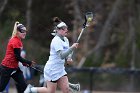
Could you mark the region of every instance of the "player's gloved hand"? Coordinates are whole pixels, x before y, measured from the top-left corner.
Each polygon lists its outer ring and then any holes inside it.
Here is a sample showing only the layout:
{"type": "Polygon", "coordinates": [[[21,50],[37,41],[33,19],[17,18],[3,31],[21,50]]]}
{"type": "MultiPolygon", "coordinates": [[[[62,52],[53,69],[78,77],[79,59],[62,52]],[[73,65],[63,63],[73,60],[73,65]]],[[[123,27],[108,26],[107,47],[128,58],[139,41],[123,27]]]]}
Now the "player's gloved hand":
{"type": "Polygon", "coordinates": [[[22,63],[22,65],[27,67],[30,66],[26,63],[22,63]]]}

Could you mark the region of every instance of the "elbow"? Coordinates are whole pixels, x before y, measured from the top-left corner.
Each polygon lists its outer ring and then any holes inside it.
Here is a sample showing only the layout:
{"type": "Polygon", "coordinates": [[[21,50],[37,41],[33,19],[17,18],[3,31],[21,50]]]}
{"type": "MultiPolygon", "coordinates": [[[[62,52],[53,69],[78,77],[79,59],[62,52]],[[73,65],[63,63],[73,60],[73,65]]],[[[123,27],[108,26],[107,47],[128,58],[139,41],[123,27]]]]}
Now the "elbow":
{"type": "Polygon", "coordinates": [[[60,57],[62,60],[66,58],[64,56],[60,56],[60,57]]]}
{"type": "Polygon", "coordinates": [[[22,63],[23,63],[22,60],[23,59],[19,56],[16,56],[16,59],[22,63]]]}
{"type": "Polygon", "coordinates": [[[16,56],[16,58],[19,62],[20,61],[20,57],[18,56],[16,56]]]}

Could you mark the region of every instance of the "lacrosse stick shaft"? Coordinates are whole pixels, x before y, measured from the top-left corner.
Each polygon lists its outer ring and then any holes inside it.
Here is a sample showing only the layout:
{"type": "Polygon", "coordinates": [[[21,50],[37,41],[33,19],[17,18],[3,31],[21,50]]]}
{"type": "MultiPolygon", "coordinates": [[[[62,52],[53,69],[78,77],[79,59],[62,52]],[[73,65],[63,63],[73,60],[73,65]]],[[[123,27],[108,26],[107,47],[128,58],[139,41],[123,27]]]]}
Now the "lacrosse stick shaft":
{"type": "Polygon", "coordinates": [[[81,32],[80,33],[76,42],[77,43],[78,43],[83,33],[85,28],[82,28],[81,32]]]}
{"type": "MultiPolygon", "coordinates": [[[[82,28],[82,29],[80,33],[76,42],[77,44],[79,42],[82,35],[84,31],[84,29],[87,27],[82,28]]],[[[71,54],[71,58],[73,56],[74,50],[71,54]]]]}
{"type": "Polygon", "coordinates": [[[42,72],[40,73],[45,73],[43,71],[35,67],[30,67],[37,71],[42,72]]]}

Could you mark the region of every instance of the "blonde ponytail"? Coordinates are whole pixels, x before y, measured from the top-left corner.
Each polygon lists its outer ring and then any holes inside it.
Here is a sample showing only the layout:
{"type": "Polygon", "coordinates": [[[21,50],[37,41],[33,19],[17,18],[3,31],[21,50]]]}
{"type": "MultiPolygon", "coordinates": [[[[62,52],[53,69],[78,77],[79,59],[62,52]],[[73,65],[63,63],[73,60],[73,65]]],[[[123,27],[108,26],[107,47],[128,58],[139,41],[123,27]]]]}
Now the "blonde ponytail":
{"type": "Polygon", "coordinates": [[[17,30],[17,26],[19,23],[20,22],[16,21],[14,26],[11,38],[14,38],[12,37],[16,36],[17,30]]]}

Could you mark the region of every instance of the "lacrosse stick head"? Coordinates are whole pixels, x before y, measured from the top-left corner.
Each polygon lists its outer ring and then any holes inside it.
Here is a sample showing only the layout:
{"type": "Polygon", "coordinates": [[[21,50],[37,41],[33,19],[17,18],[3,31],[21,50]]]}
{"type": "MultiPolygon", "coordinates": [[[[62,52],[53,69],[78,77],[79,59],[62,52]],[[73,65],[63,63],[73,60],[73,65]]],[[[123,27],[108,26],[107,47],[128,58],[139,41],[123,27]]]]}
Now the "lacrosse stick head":
{"type": "Polygon", "coordinates": [[[93,20],[93,13],[91,12],[87,12],[85,15],[85,23],[83,25],[85,29],[86,26],[90,26],[89,25],[93,20]]]}

